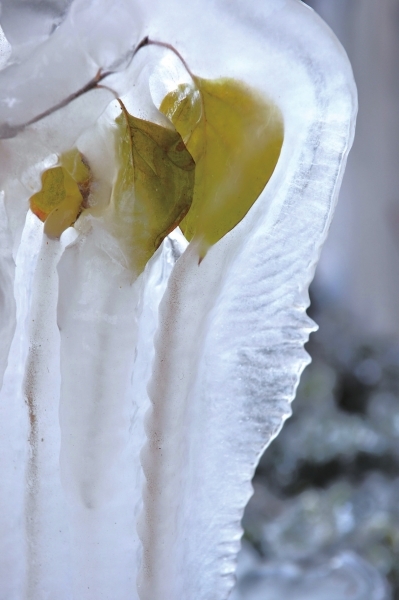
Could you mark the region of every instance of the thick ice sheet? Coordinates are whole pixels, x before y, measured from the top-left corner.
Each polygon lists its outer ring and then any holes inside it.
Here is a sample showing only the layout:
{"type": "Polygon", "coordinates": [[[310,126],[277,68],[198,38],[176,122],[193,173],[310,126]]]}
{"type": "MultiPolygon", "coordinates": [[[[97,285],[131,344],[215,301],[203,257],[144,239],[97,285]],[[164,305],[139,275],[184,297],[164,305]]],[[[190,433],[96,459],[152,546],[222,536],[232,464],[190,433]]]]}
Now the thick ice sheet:
{"type": "MultiPolygon", "coordinates": [[[[334,43],[325,29],[303,6],[286,3],[270,3],[263,16],[259,9],[256,23],[268,35],[250,40],[251,16],[241,15],[246,26],[229,41],[231,24],[227,17],[210,22],[198,11],[195,30],[208,38],[207,52],[214,57],[209,71],[215,76],[220,73],[219,59],[226,74],[244,78],[244,59],[253,68],[248,80],[277,100],[284,114],[286,139],[276,171],[261,197],[242,223],[213,248],[199,267],[194,248],[188,249],[174,270],[160,310],[161,320],[156,342],[157,356],[149,389],[153,408],[148,420],[149,441],[143,452],[143,465],[147,481],[140,532],[144,547],[144,560],[139,587],[142,598],[225,598],[232,586],[236,555],[241,534],[240,517],[251,492],[250,480],[260,454],[278,432],[288,415],[300,374],[308,359],[302,347],[314,325],[304,314],[309,302],[307,290],[332,214],[344,159],[352,135],[351,116],[354,106],[354,92],[346,82],[351,73],[342,52],[331,49],[334,43]],[[239,48],[242,62],[229,60],[234,45],[239,48]],[[215,51],[219,34],[227,41],[221,52],[215,51]],[[258,72],[259,55],[267,57],[258,72]]],[[[195,59],[195,37],[183,41],[184,55],[195,59]]],[[[187,31],[180,20],[180,30],[187,31]]]]}
{"type": "MultiPolygon", "coordinates": [[[[60,2],[59,27],[48,37],[34,39],[34,50],[0,73],[0,188],[4,193],[4,217],[0,230],[3,306],[0,364],[5,371],[0,407],[1,482],[3,486],[0,528],[4,542],[0,570],[0,599],[112,600],[225,600],[232,587],[241,534],[240,519],[251,492],[251,479],[259,457],[289,415],[299,377],[308,359],[302,347],[314,325],[307,317],[308,287],[331,219],[353,134],[356,97],[350,66],[338,42],[315,14],[296,0],[268,0],[262,3],[220,0],[151,2],[120,0],[110,10],[107,2],[75,0],[67,13],[60,2]],[[175,45],[195,74],[203,78],[231,77],[242,81],[277,104],[283,113],[285,137],[280,159],[270,182],[242,222],[210,250],[200,265],[195,248],[176,234],[165,241],[137,280],[131,275],[114,239],[95,216],[79,220],[75,234],[69,230],[59,242],[45,239],[37,219],[27,212],[28,198],[40,188],[40,173],[57,163],[57,155],[77,144],[91,162],[103,204],[109,197],[114,175],[112,136],[100,136],[109,116],[104,115],[101,127],[91,129],[116,95],[124,95],[153,70],[155,77],[168,79],[172,54],[164,48],[147,47],[132,59],[132,51],[144,36],[175,45]],[[24,126],[108,69],[116,72],[102,82],[106,88],[92,89],[40,121],[24,126]]],[[[132,105],[140,116],[154,114],[146,95],[140,91],[132,105]]],[[[153,78],[150,88],[154,94],[161,88],[153,78]]]]}

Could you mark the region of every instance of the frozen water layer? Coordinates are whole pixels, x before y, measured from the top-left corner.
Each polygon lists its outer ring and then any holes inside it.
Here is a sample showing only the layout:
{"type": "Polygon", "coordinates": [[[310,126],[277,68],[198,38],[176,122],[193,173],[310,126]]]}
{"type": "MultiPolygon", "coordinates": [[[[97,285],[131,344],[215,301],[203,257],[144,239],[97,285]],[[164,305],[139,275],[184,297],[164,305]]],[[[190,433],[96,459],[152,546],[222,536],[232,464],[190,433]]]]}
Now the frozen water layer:
{"type": "MultiPolygon", "coordinates": [[[[10,230],[7,251],[29,255],[29,242],[22,232],[29,197],[40,189],[42,172],[54,166],[62,153],[76,145],[91,168],[92,184],[83,213],[76,224],[77,237],[59,257],[55,244],[43,244],[42,265],[36,269],[33,306],[17,316],[16,331],[25,331],[18,361],[13,425],[22,459],[14,482],[11,462],[4,463],[5,481],[10,481],[11,500],[3,512],[14,516],[13,542],[21,554],[9,589],[33,599],[45,594],[59,598],[125,600],[139,596],[141,600],[223,600],[232,589],[241,533],[240,519],[251,492],[251,479],[260,454],[281,429],[308,358],[302,346],[315,326],[305,314],[309,302],[307,289],[329,227],[353,133],[356,108],[356,94],[349,63],[330,31],[312,12],[296,0],[270,0],[258,6],[220,0],[192,1],[188,7],[179,0],[167,2],[117,2],[109,12],[106,2],[75,0],[58,29],[24,60],[0,72],[0,119],[2,127],[0,178],[10,230]],[[140,73],[172,50],[143,46],[135,58],[131,52],[145,36],[173,46],[197,78],[231,78],[281,109],[284,123],[284,141],[278,163],[268,184],[241,222],[212,247],[200,263],[196,245],[166,241],[140,276],[131,273],[117,235],[107,227],[118,165],[115,159],[111,100],[135,87],[140,73]],[[32,348],[40,347],[34,380],[35,411],[29,408],[28,393],[32,348]],[[24,322],[34,314],[43,327],[26,334],[24,322]],[[67,536],[55,531],[56,522],[66,522],[67,536]],[[104,80],[97,79],[107,68],[118,71],[104,80]],[[99,132],[105,123],[112,132],[102,138],[99,132]],[[37,486],[31,486],[33,462],[37,486]],[[44,112],[47,116],[21,128],[44,112]],[[49,110],[66,100],[58,111],[49,110]]],[[[17,308],[34,270],[33,261],[15,289],[17,308]]],[[[144,94],[137,116],[157,113],[144,94]]],[[[160,68],[156,77],[170,77],[160,68]]]]}

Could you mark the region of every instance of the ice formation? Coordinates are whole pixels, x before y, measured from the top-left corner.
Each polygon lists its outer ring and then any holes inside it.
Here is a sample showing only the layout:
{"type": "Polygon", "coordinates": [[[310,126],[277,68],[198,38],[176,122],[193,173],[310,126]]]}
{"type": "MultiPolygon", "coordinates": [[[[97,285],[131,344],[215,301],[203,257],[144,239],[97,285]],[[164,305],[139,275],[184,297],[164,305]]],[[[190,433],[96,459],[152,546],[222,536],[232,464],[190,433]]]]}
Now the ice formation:
{"type": "Polygon", "coordinates": [[[281,429],[307,358],[303,346],[314,326],[305,313],[309,302],[307,290],[330,223],[354,129],[356,94],[350,67],[342,48],[322,21],[298,0],[233,1],[129,0],[78,0],[48,3],[4,2],[0,43],[0,189],[1,299],[0,374],[3,380],[0,398],[1,497],[0,600],[135,600],[224,600],[232,589],[241,533],[240,519],[251,492],[251,479],[260,454],[281,429]],[[142,272],[132,270],[136,251],[118,242],[127,214],[115,224],[109,202],[116,184],[115,117],[121,112],[115,97],[123,97],[130,114],[163,126],[167,119],[157,109],[166,95],[186,84],[192,73],[205,80],[237,81],[280,109],[284,126],[284,143],[271,179],[244,218],[199,258],[197,244],[188,243],[177,229],[166,238],[142,272]],[[75,146],[90,165],[93,183],[85,211],[60,239],[47,236],[39,219],[29,209],[29,199],[41,190],[43,173],[59,165],[61,157],[75,146]],[[171,45],[185,61],[167,46],[145,44],[147,38],[171,45]]]}

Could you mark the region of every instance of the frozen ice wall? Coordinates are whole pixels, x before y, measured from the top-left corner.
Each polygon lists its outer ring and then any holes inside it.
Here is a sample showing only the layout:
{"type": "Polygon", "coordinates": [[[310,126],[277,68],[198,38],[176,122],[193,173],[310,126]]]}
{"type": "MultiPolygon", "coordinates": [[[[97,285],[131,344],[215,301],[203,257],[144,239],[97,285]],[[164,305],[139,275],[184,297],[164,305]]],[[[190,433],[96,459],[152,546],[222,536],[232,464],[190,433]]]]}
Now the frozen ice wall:
{"type": "MultiPolygon", "coordinates": [[[[0,600],[134,600],[226,600],[232,588],[241,535],[240,517],[251,494],[251,478],[260,455],[282,427],[307,357],[303,346],[314,326],[307,316],[308,288],[332,215],[354,129],[356,94],[349,63],[342,48],[322,21],[298,0],[268,0],[262,3],[218,0],[183,2],[76,0],[71,3],[4,3],[4,35],[0,47],[5,66],[0,73],[1,307],[0,367],[4,376],[0,399],[1,509],[0,600]],[[152,256],[143,272],[135,269],[134,236],[120,239],[131,219],[113,210],[120,174],[115,118],[120,112],[117,96],[137,118],[173,129],[158,109],[163,95],[180,90],[185,83],[219,80],[250,89],[258,100],[279,108],[283,120],[284,140],[276,167],[264,190],[242,220],[199,259],[198,246],[175,229],[152,256]],[[74,225],[57,238],[46,234],[39,219],[29,210],[29,199],[45,185],[41,174],[55,168],[71,148],[77,148],[90,168],[90,192],[74,225]],[[28,8],[36,16],[31,38],[23,35],[28,8]]],[[[251,153],[258,136],[253,132],[246,148],[251,153]]]]}

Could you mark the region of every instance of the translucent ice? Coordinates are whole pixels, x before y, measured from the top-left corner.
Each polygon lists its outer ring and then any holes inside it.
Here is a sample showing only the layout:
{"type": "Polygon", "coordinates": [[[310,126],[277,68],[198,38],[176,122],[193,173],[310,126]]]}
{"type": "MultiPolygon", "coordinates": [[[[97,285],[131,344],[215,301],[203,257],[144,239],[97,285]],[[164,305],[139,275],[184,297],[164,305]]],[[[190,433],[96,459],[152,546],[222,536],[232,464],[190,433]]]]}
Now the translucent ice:
{"type": "MultiPolygon", "coordinates": [[[[307,357],[303,345],[314,325],[305,314],[309,301],[307,291],[331,219],[354,129],[356,92],[346,55],[324,23],[298,0],[268,0],[263,3],[217,0],[182,2],[77,0],[57,3],[34,21],[28,46],[21,45],[27,7],[34,12],[48,3],[6,3],[4,28],[12,47],[9,66],[0,72],[1,299],[3,308],[0,365],[5,374],[0,399],[1,494],[0,527],[2,543],[0,574],[2,599],[113,600],[225,600],[232,589],[241,533],[240,519],[251,492],[251,478],[260,455],[282,427],[307,357]],[[171,130],[172,124],[157,110],[165,94],[201,80],[234,81],[283,115],[284,141],[274,172],[260,196],[241,221],[200,257],[195,241],[189,244],[176,229],[155,252],[142,273],[128,257],[138,249],[139,239],[129,237],[129,202],[120,211],[116,191],[121,169],[115,118],[121,112],[115,97],[121,97],[128,111],[141,119],[171,130]],[[43,173],[59,164],[65,152],[76,147],[90,171],[78,221],[57,240],[47,237],[39,220],[28,209],[30,197],[41,189],[43,173]]],[[[157,176],[157,163],[147,156],[147,164],[157,176]]]]}

